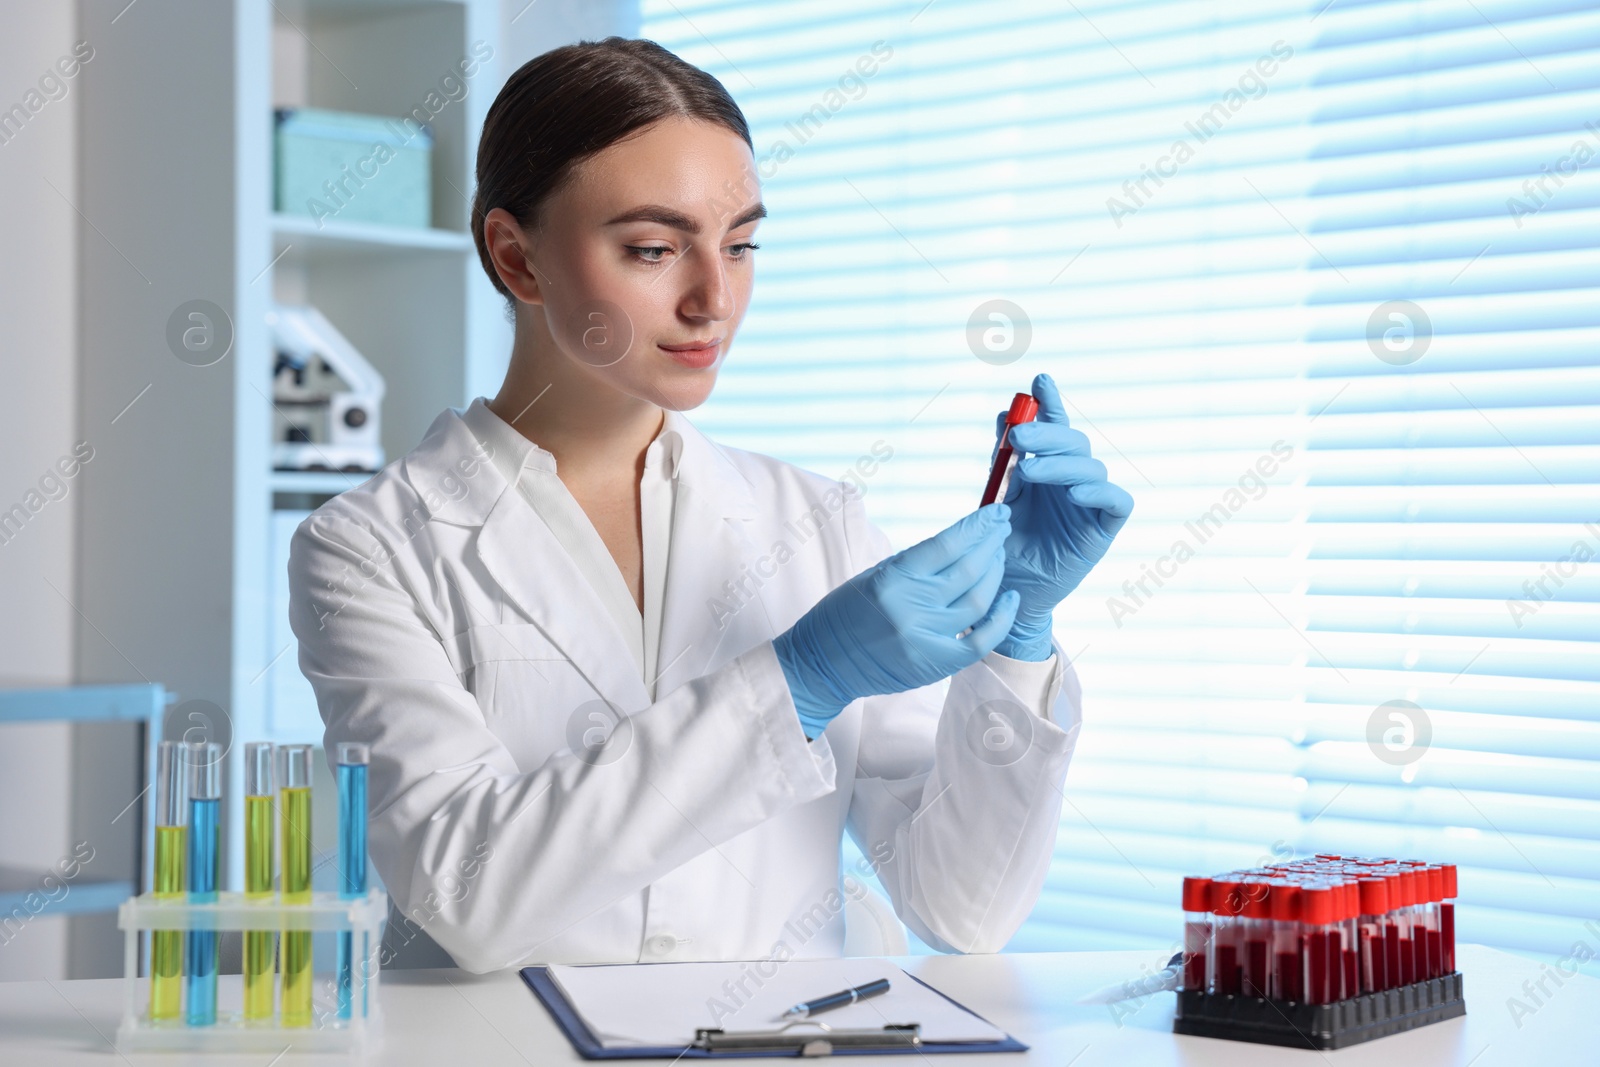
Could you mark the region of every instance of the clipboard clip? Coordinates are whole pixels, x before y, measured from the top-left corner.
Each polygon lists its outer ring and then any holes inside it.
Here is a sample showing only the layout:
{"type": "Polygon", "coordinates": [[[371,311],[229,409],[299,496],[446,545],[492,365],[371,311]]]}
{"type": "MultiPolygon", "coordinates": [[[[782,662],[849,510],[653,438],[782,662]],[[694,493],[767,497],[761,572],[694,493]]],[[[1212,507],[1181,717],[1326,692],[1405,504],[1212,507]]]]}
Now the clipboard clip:
{"type": "Polygon", "coordinates": [[[712,1053],[736,1053],[777,1050],[790,1051],[802,1057],[829,1056],[837,1049],[919,1050],[922,1045],[919,1023],[888,1024],[880,1029],[836,1029],[821,1021],[797,1020],[772,1030],[725,1031],[721,1029],[697,1028],[693,1047],[712,1053]],[[798,1033],[787,1032],[796,1027],[814,1028],[798,1033]]]}

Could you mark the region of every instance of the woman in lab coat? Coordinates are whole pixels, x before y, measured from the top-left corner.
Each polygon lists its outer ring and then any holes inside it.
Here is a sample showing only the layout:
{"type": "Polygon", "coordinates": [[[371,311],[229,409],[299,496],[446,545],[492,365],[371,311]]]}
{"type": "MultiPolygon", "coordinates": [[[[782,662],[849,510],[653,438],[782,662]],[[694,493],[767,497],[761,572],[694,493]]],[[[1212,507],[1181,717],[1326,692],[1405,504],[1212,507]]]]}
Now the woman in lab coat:
{"type": "Polygon", "coordinates": [[[395,904],[385,953],[437,943],[460,967],[480,972],[524,963],[780,959],[842,952],[841,833],[849,830],[905,923],[932,946],[967,953],[1000,950],[1033,907],[1052,853],[1067,766],[1079,728],[1079,687],[1050,631],[1051,611],[1101,556],[1133,506],[1069,425],[1053,382],[1035,379],[1042,419],[1014,438],[1029,453],[1007,497],[898,555],[867,517],[857,486],[893,448],[880,441],[840,481],[710,441],[682,414],[707,399],[751,297],[760,195],[745,118],[717,81],[650,42],[613,39],[552,50],[514,73],[489,111],[480,143],[473,231],[486,271],[515,313],[514,352],[498,395],[442,412],[415,450],[306,519],[292,542],[290,619],[326,725],[325,744],[369,743],[371,856],[395,904]]]}

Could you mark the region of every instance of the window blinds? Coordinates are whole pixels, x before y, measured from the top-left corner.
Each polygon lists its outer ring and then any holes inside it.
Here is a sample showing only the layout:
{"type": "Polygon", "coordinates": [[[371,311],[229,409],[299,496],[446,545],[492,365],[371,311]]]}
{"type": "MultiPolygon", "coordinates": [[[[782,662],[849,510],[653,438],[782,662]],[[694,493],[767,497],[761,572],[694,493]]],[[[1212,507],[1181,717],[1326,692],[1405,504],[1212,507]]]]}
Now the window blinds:
{"type": "Polygon", "coordinates": [[[1600,13],[1588,2],[978,2],[971,0],[742,3],[644,0],[642,33],[720,77],[750,117],[766,203],[755,297],[714,397],[695,417],[713,437],[837,475],[880,441],[894,452],[867,484],[868,510],[903,548],[977,505],[997,411],[1040,370],[1061,382],[1073,417],[1138,506],[1112,552],[1057,613],[1057,633],[1084,682],[1086,724],[1067,784],[1057,851],[1043,895],[1011,950],[1163,947],[1177,937],[1179,877],[1327,850],[1460,863],[1460,937],[1555,960],[1600,941],[1600,758],[1600,405],[1600,13]]]}

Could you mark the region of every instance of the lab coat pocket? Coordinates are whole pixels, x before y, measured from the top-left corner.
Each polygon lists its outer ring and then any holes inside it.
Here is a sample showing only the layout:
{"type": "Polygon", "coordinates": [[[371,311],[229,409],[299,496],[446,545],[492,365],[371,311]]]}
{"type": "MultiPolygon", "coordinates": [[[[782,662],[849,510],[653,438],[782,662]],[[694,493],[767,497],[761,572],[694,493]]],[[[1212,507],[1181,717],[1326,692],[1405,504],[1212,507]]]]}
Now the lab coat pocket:
{"type": "Polygon", "coordinates": [[[552,732],[545,727],[559,726],[577,705],[595,695],[591,686],[566,656],[537,626],[527,623],[505,623],[474,626],[455,636],[450,654],[465,687],[472,692],[493,729],[512,728],[526,739],[552,732]]]}

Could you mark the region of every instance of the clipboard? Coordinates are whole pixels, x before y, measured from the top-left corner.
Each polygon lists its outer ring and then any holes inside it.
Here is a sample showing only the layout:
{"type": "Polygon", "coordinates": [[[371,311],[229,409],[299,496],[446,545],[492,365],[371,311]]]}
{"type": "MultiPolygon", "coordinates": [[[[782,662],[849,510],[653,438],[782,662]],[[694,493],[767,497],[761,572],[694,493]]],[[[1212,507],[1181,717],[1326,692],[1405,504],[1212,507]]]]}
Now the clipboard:
{"type": "MultiPolygon", "coordinates": [[[[744,1031],[697,1030],[696,1042],[683,1046],[656,1046],[607,1048],[595,1037],[544,966],[523,967],[519,974],[557,1023],[576,1051],[585,1059],[698,1058],[900,1054],[1024,1052],[1029,1047],[1008,1034],[1003,1040],[980,1042],[923,1042],[916,1026],[886,1027],[882,1030],[838,1030],[820,1027],[813,1021],[808,1028],[789,1024],[776,1030],[744,1031]]],[[[978,1014],[913,975],[907,976],[971,1015],[978,1014]]]]}

